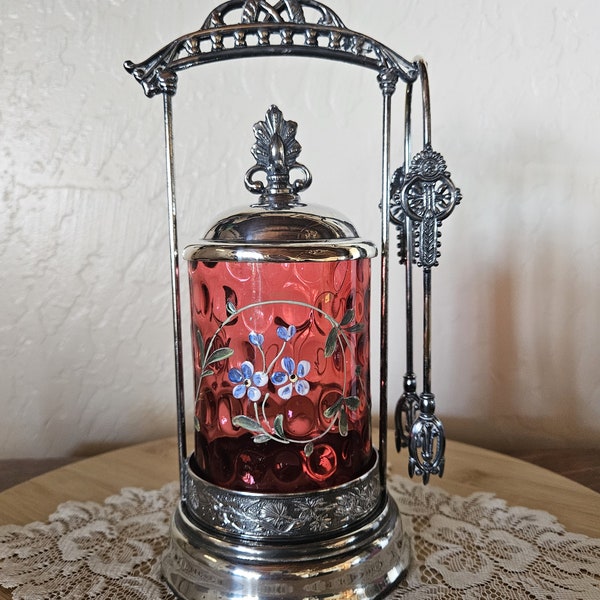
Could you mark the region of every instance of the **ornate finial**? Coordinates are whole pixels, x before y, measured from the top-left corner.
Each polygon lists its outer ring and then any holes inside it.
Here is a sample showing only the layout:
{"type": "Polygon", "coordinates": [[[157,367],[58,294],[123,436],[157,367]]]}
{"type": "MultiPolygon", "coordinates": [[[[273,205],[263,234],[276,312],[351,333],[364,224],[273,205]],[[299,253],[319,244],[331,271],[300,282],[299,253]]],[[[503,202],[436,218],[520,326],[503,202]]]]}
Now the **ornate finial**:
{"type": "Polygon", "coordinates": [[[256,142],[252,148],[252,154],[257,164],[247,171],[245,181],[247,189],[253,193],[261,195],[261,202],[269,204],[274,208],[283,208],[297,202],[299,191],[308,188],[312,181],[312,176],[305,166],[297,162],[297,158],[301,150],[301,146],[296,139],[297,123],[293,121],[286,121],[278,107],[272,105],[266,113],[265,120],[255,124],[253,129],[255,134],[256,142]],[[306,177],[290,183],[290,171],[294,169],[300,169],[306,177]],[[267,181],[266,185],[259,181],[253,180],[253,175],[258,172],[265,172],[267,181]]]}

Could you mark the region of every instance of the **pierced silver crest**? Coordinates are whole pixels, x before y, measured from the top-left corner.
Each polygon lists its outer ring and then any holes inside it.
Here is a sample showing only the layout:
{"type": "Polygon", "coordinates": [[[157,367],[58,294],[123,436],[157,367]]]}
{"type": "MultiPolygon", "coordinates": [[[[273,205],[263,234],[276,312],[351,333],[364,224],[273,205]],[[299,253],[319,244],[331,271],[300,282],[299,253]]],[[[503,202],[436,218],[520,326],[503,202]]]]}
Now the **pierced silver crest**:
{"type": "Polygon", "coordinates": [[[376,70],[380,75],[380,85],[392,94],[398,77],[406,82],[413,82],[417,76],[415,65],[376,40],[348,29],[336,13],[317,0],[281,0],[277,2],[262,0],[228,0],[210,12],[201,29],[176,39],[144,61],[137,63],[126,61],[123,66],[140,83],[148,98],[160,94],[174,95],[177,90],[177,72],[195,65],[250,56],[288,55],[292,52],[360,65],[376,70]]]}
{"type": "Polygon", "coordinates": [[[441,222],[451,214],[455,206],[459,204],[462,197],[460,190],[454,185],[450,178],[450,173],[446,171],[446,163],[442,155],[427,145],[424,150],[414,157],[400,190],[400,204],[402,211],[406,214],[413,224],[415,237],[415,257],[419,266],[430,268],[438,265],[440,242],[439,242],[441,222]]]}

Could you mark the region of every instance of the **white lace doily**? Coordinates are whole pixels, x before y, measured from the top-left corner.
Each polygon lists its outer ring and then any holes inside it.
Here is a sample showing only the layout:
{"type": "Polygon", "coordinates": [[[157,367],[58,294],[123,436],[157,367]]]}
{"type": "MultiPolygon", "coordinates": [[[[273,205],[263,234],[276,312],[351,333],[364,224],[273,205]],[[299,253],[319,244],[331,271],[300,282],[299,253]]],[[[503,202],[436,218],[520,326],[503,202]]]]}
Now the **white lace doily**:
{"type": "MultiPolygon", "coordinates": [[[[466,498],[450,495],[434,487],[426,487],[392,475],[389,485],[402,513],[403,523],[413,545],[413,558],[408,577],[390,597],[425,600],[442,599],[546,600],[551,599],[600,600],[600,540],[567,532],[551,514],[520,507],[511,507],[491,494],[477,493],[466,498]]],[[[160,578],[159,557],[167,541],[169,520],[177,502],[179,488],[174,482],[154,491],[126,488],[101,504],[90,502],[69,502],[62,504],[46,523],[0,527],[0,585],[12,590],[14,600],[163,600],[174,598],[160,578]]]]}

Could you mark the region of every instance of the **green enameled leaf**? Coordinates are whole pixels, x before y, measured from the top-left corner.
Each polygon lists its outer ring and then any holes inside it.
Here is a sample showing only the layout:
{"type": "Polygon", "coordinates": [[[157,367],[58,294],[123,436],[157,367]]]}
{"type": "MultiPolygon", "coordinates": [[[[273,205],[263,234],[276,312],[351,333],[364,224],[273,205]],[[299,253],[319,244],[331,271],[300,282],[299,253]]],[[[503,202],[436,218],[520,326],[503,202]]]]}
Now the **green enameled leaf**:
{"type": "Polygon", "coordinates": [[[229,316],[230,316],[236,313],[237,311],[237,309],[233,302],[229,301],[227,302],[226,303],[226,311],[229,316]]]}
{"type": "Polygon", "coordinates": [[[219,348],[211,353],[207,359],[205,364],[206,366],[223,360],[233,355],[234,351],[230,348],[219,348]]]}
{"type": "Polygon", "coordinates": [[[347,407],[351,410],[357,410],[360,404],[360,399],[356,396],[351,396],[344,399],[345,402],[347,407]]]}
{"type": "Polygon", "coordinates": [[[279,437],[284,438],[286,437],[285,434],[283,427],[283,418],[284,418],[283,414],[279,414],[275,417],[274,421],[274,425],[273,426],[275,431],[279,437]]]}
{"type": "Polygon", "coordinates": [[[263,432],[264,430],[260,424],[256,421],[244,415],[238,415],[232,418],[232,422],[234,425],[253,432],[263,432]]]}
{"type": "Polygon", "coordinates": [[[204,358],[205,350],[205,346],[204,341],[202,337],[202,335],[199,329],[196,329],[196,339],[198,348],[198,352],[201,359],[202,361],[204,358]]]}
{"type": "Polygon", "coordinates": [[[206,369],[202,371],[201,376],[202,378],[207,376],[214,375],[214,371],[210,369],[206,369]]]}
{"type": "Polygon", "coordinates": [[[326,409],[325,409],[323,413],[324,417],[328,419],[333,417],[338,413],[342,406],[343,399],[341,396],[336,402],[326,409]]]}
{"type": "Polygon", "coordinates": [[[311,456],[314,450],[314,444],[311,442],[310,442],[306,444],[304,448],[304,452],[306,456],[307,457],[311,456]]]}
{"type": "Polygon", "coordinates": [[[200,423],[197,416],[194,416],[194,427],[196,431],[200,431],[200,423]]]}
{"type": "Polygon", "coordinates": [[[326,341],[324,354],[326,358],[332,356],[335,351],[337,345],[338,339],[338,328],[334,327],[329,333],[326,341]]]}
{"type": "Polygon", "coordinates": [[[361,323],[357,323],[355,324],[350,326],[346,328],[345,329],[346,332],[351,333],[355,333],[361,331],[364,327],[365,326],[361,323]]]}
{"type": "Polygon", "coordinates": [[[340,413],[339,427],[339,431],[341,436],[346,437],[348,434],[348,422],[347,413],[344,411],[340,413]]]}
{"type": "Polygon", "coordinates": [[[341,327],[342,326],[348,325],[354,318],[355,314],[354,308],[353,310],[352,308],[347,310],[343,317],[341,322],[340,323],[341,327]]]}
{"type": "Polygon", "coordinates": [[[260,444],[268,442],[271,438],[269,435],[265,434],[260,434],[253,437],[253,442],[256,444],[260,444]]]}

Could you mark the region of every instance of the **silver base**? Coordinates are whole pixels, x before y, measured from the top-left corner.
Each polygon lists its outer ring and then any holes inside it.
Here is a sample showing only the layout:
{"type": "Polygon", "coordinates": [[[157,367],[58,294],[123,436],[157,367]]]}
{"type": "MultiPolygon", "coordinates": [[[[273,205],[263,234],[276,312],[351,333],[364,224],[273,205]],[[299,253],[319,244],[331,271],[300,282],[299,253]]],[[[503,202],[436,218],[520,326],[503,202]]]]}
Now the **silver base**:
{"type": "Polygon", "coordinates": [[[187,517],[181,503],[172,520],[170,544],[163,556],[162,567],[164,577],[177,596],[185,600],[308,600],[376,599],[390,591],[406,574],[410,559],[409,544],[403,533],[396,503],[388,496],[381,511],[360,526],[329,539],[280,544],[231,539],[202,530],[187,517]]]}

